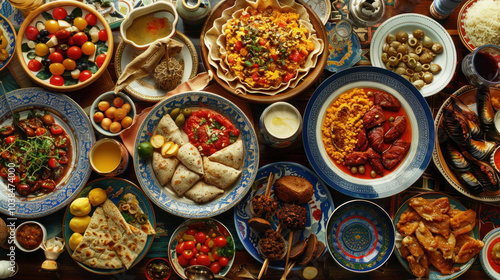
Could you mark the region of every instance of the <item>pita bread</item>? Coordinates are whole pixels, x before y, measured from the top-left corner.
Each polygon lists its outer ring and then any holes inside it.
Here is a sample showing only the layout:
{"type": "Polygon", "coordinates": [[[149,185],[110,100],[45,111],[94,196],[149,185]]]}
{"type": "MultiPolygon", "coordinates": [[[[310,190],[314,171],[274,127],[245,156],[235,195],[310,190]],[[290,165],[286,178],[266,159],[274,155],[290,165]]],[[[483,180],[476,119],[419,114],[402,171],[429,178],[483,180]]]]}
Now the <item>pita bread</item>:
{"type": "Polygon", "coordinates": [[[172,189],[180,196],[185,192],[191,188],[195,183],[201,179],[201,175],[189,169],[182,164],[179,164],[176,169],[172,178],[171,183],[172,189]]]}
{"type": "Polygon", "coordinates": [[[204,203],[212,200],[224,192],[223,190],[216,187],[217,186],[210,185],[202,181],[200,181],[197,183],[187,191],[185,193],[186,196],[196,202],[200,203],[204,203]]]}
{"type": "Polygon", "coordinates": [[[223,189],[227,188],[233,184],[237,180],[241,173],[241,170],[237,170],[231,167],[216,162],[210,161],[206,156],[204,159],[204,168],[205,172],[204,179],[206,183],[211,184],[223,189]]]}
{"type": "MultiPolygon", "coordinates": [[[[121,198],[129,205],[130,209],[128,211],[129,214],[136,213],[143,215],[145,215],[143,210],[140,207],[139,202],[134,194],[130,193],[127,193],[121,198]]],[[[148,235],[154,235],[156,232],[148,218],[146,223],[142,224],[136,221],[132,222],[129,222],[129,224],[141,230],[148,235]]]]}
{"type": "Polygon", "coordinates": [[[72,258],[81,263],[93,268],[110,269],[118,269],[124,267],[123,263],[114,249],[114,242],[110,234],[108,224],[103,209],[100,205],[96,209],[85,232],[82,240],[73,253],[72,258]]]}
{"type": "Polygon", "coordinates": [[[109,231],[113,240],[115,243],[114,248],[119,257],[127,269],[130,268],[135,260],[144,248],[147,240],[147,234],[127,223],[114,203],[107,199],[102,206],[108,223],[109,231]]]}
{"type": "Polygon", "coordinates": [[[237,141],[230,145],[216,152],[209,156],[210,161],[211,160],[239,170],[243,162],[244,153],[243,142],[240,138],[237,141]]]}
{"type": "Polygon", "coordinates": [[[202,175],[204,174],[203,165],[203,160],[199,151],[194,145],[190,143],[187,143],[182,146],[178,149],[177,157],[186,167],[195,172],[202,175]]]}
{"type": "Polygon", "coordinates": [[[180,146],[184,145],[185,143],[184,139],[183,139],[179,128],[169,114],[165,114],[160,120],[160,121],[153,131],[153,135],[157,134],[161,135],[165,138],[165,142],[172,141],[180,146]]]}
{"type": "Polygon", "coordinates": [[[152,168],[159,182],[162,186],[166,185],[171,179],[179,162],[178,158],[173,157],[165,158],[158,152],[154,152],[152,160],[152,168]]]}

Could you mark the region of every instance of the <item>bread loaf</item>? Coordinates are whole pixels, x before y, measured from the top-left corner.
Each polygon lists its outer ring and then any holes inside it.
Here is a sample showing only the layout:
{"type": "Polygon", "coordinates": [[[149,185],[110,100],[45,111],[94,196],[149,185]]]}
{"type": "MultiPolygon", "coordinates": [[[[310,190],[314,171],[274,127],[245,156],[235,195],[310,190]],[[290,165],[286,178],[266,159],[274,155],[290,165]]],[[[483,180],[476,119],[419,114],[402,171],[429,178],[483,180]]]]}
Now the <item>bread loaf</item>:
{"type": "Polygon", "coordinates": [[[312,184],[307,180],[303,178],[295,176],[284,176],[277,180],[274,185],[274,191],[277,197],[284,202],[291,203],[301,204],[306,203],[310,200],[314,192],[312,184]]]}

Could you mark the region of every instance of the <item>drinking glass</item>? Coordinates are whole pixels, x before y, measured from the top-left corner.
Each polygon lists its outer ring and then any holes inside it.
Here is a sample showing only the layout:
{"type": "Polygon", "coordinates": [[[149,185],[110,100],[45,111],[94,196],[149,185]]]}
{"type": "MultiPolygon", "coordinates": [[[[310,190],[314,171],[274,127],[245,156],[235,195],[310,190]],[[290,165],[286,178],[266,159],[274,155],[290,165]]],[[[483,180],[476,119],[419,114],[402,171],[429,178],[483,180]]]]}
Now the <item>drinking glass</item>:
{"type": "Polygon", "coordinates": [[[340,20],[342,21],[337,22],[333,30],[333,34],[330,39],[331,41],[331,45],[332,45],[334,49],[343,49],[345,46],[350,40],[353,29],[352,25],[349,21],[345,20],[340,20]]]}
{"type": "Polygon", "coordinates": [[[488,86],[500,84],[500,76],[499,72],[500,58],[500,46],[494,45],[485,45],[475,49],[473,52],[464,57],[461,64],[461,69],[470,84],[477,87],[482,86],[488,86]]]}

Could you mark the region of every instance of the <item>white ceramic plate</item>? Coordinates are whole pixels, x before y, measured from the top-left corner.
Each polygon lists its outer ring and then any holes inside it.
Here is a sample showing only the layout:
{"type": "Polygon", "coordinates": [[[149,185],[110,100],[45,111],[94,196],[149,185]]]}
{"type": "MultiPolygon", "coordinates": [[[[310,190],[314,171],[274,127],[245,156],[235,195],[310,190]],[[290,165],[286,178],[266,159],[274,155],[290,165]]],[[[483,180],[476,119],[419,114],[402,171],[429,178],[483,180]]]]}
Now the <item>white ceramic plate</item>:
{"type": "Polygon", "coordinates": [[[483,238],[484,245],[485,244],[480,254],[480,259],[481,265],[486,273],[492,279],[500,279],[500,274],[497,269],[496,271],[493,267],[493,266],[500,267],[500,266],[490,262],[488,258],[488,254],[491,252],[491,248],[489,247],[493,247],[494,243],[493,242],[500,238],[500,228],[496,228],[492,230],[483,238]]]}
{"type": "Polygon", "coordinates": [[[386,68],[381,58],[384,43],[388,34],[395,34],[400,31],[404,31],[411,36],[412,32],[416,29],[420,29],[435,42],[441,43],[444,51],[436,56],[432,63],[440,64],[442,71],[435,75],[432,83],[425,85],[419,92],[425,97],[436,94],[446,87],[451,80],[454,74],[457,62],[457,58],[456,51],[453,40],[444,27],[434,20],[424,15],[409,13],[392,17],[380,25],[375,32],[372,39],[370,49],[370,57],[373,66],[386,68]]]}

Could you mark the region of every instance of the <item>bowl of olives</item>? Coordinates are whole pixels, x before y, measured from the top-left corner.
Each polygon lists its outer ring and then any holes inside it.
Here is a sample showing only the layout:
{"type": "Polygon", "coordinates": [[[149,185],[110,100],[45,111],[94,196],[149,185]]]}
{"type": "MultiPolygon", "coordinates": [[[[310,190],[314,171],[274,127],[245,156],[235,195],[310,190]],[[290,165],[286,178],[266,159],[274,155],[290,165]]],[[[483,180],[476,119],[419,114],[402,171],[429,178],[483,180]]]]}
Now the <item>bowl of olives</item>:
{"type": "Polygon", "coordinates": [[[145,274],[147,279],[150,280],[166,280],[170,278],[171,272],[171,268],[169,263],[167,259],[163,258],[154,258],[150,260],[149,260],[147,264],[146,263],[145,274]]]}
{"type": "Polygon", "coordinates": [[[133,100],[127,95],[121,92],[117,93],[111,91],[103,94],[94,100],[90,110],[91,122],[95,129],[100,133],[107,136],[117,136],[124,130],[129,128],[133,123],[136,113],[136,109],[133,100]]]}

